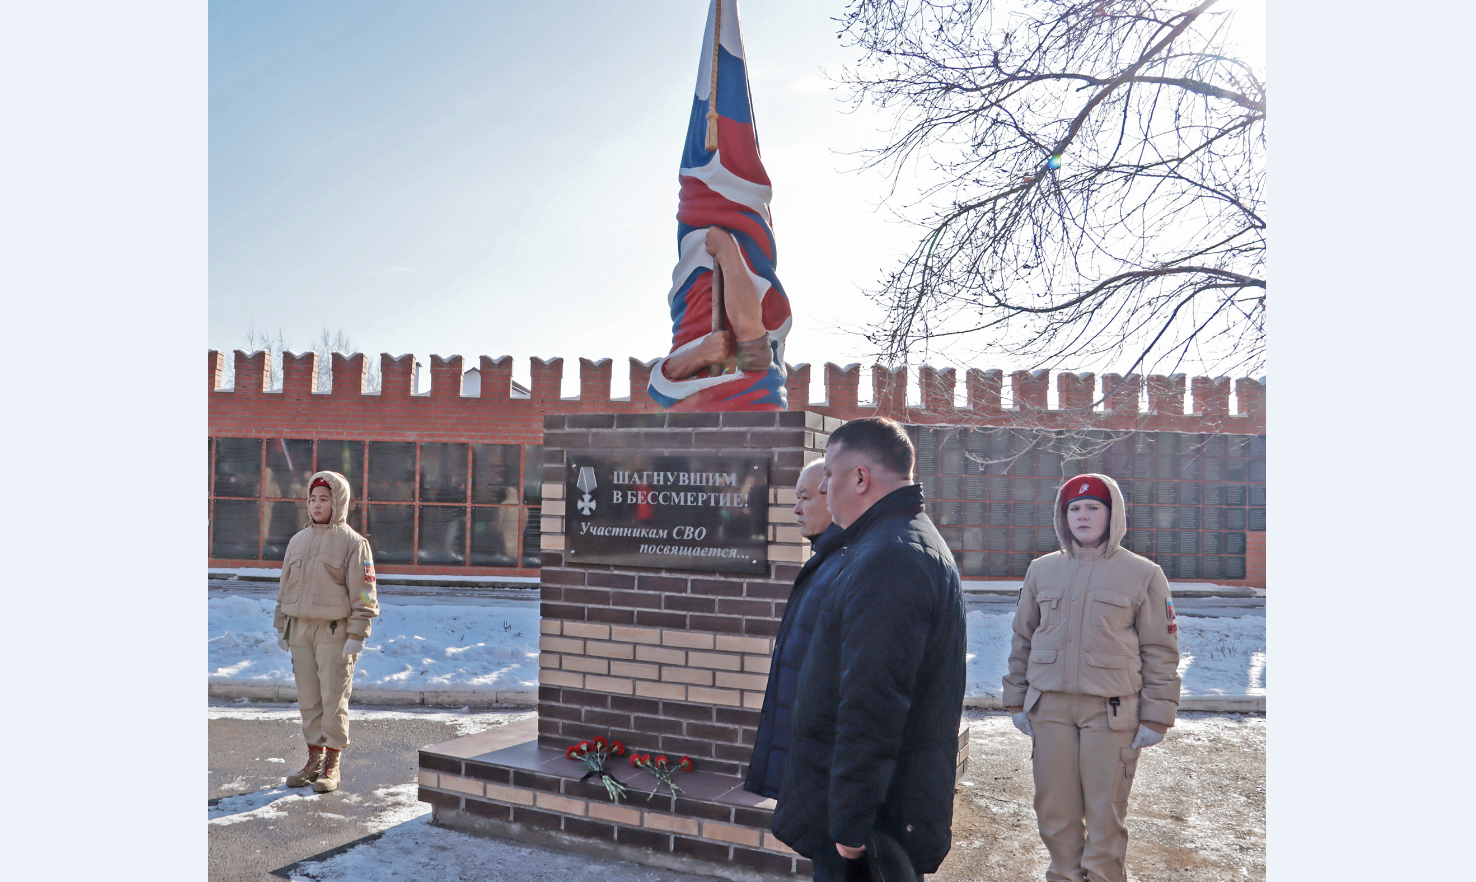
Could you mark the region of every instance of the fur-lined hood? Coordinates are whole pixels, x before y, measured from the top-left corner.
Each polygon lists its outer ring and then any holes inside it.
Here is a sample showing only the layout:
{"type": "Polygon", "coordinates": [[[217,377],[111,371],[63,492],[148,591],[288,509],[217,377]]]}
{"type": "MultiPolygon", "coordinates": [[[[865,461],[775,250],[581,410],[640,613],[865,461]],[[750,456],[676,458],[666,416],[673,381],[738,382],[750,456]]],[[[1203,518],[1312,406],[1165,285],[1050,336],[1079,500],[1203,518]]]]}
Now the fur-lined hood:
{"type": "Polygon", "coordinates": [[[1065,508],[1061,503],[1064,492],[1071,483],[1084,477],[1100,479],[1108,488],[1111,496],[1111,508],[1107,541],[1101,549],[1101,558],[1110,558],[1118,551],[1127,531],[1127,507],[1125,499],[1116,481],[1107,475],[1091,473],[1074,477],[1059,486],[1054,501],[1054,528],[1063,553],[1072,558],[1076,558],[1078,547],[1066,524],[1065,508]]]}

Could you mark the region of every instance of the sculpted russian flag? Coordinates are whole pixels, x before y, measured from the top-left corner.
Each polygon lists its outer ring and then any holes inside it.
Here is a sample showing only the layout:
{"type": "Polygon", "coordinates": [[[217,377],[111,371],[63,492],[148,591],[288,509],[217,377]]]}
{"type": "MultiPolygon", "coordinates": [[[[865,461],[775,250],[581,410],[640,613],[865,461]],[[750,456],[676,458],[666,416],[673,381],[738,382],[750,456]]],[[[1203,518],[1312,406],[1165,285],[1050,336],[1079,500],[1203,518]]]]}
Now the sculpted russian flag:
{"type": "Polygon", "coordinates": [[[672,323],[672,355],[695,345],[712,330],[712,257],[704,250],[707,227],[718,226],[730,231],[739,246],[749,274],[761,299],[762,320],[774,357],[770,370],[712,376],[705,370],[685,379],[673,379],[665,373],[666,358],[652,368],[649,392],[655,402],[670,410],[782,410],[786,408],[784,342],[792,322],[789,302],[776,273],[777,253],[770,217],[771,184],[761,160],[753,116],[736,0],[711,0],[694,97],[679,174],[678,258],[668,299],[672,323]],[[721,4],[716,99],[718,149],[707,151],[705,141],[712,82],[713,40],[717,5],[721,4]]]}

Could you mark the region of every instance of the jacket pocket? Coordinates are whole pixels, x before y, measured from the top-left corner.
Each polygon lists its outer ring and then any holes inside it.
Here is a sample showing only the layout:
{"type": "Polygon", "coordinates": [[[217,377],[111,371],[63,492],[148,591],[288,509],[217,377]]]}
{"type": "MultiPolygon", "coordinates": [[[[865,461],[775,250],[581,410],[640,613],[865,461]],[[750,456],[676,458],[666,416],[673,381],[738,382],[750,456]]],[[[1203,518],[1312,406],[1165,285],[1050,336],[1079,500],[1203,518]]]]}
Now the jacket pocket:
{"type": "Polygon", "coordinates": [[[299,554],[287,557],[284,561],[280,602],[285,605],[295,603],[299,600],[306,570],[305,563],[305,555],[299,554]]]}
{"type": "Polygon", "coordinates": [[[1032,650],[1029,656],[1029,663],[1053,663],[1057,660],[1058,654],[1058,650],[1052,649],[1042,649],[1040,650],[1032,650]]]}
{"type": "Polygon", "coordinates": [[[1133,627],[1136,602],[1130,595],[1101,589],[1091,589],[1087,594],[1089,604],[1087,613],[1090,623],[1095,627],[1115,631],[1133,627]]]}
{"type": "Polygon", "coordinates": [[[1139,713],[1139,695],[1132,693],[1116,697],[1118,704],[1115,708],[1111,698],[1103,699],[1106,706],[1107,720],[1109,729],[1116,731],[1135,731],[1140,724],[1139,713]]]}
{"type": "Polygon", "coordinates": [[[1038,606],[1039,618],[1037,629],[1043,629],[1065,620],[1069,605],[1063,610],[1062,605],[1067,589],[1059,588],[1057,589],[1047,589],[1037,592],[1035,600],[1038,606]]]}
{"type": "Polygon", "coordinates": [[[1087,663],[1091,667],[1114,669],[1128,669],[1131,659],[1127,656],[1099,652],[1087,651],[1085,655],[1087,663]]]}

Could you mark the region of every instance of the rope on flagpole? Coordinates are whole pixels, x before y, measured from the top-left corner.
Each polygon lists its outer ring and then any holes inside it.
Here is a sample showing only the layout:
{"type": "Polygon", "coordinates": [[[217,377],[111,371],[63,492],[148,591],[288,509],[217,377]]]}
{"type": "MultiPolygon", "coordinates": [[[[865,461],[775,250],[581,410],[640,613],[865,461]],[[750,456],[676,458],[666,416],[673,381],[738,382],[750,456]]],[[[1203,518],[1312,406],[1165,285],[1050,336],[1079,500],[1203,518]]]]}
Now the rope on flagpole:
{"type": "Polygon", "coordinates": [[[714,38],[712,56],[712,69],[709,102],[709,109],[706,115],[705,151],[714,151],[718,150],[718,114],[716,110],[716,99],[718,87],[718,75],[722,6],[722,0],[715,0],[714,38]]]}

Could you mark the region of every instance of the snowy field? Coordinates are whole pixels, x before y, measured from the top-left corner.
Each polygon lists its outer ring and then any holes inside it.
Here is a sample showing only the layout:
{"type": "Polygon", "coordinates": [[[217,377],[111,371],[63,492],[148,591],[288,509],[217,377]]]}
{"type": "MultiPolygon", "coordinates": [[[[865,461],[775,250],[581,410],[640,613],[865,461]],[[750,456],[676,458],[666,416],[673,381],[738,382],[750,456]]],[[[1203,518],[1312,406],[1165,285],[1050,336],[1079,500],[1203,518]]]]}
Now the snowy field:
{"type": "MultiPolygon", "coordinates": [[[[511,600],[488,606],[384,604],[356,668],[355,687],[395,691],[474,690],[527,693],[530,704],[537,699],[539,616],[537,600],[511,600]]],[[[1195,617],[1179,615],[1183,692],[1184,696],[1265,696],[1265,618],[1260,616],[1226,617],[1195,617]]],[[[209,598],[208,678],[211,684],[254,685],[292,685],[293,679],[289,655],[278,648],[272,622],[275,600],[268,597],[227,596],[209,598]]],[[[1009,653],[1012,613],[991,614],[975,610],[968,614],[969,650],[967,694],[972,697],[998,696],[1009,653]]]]}

